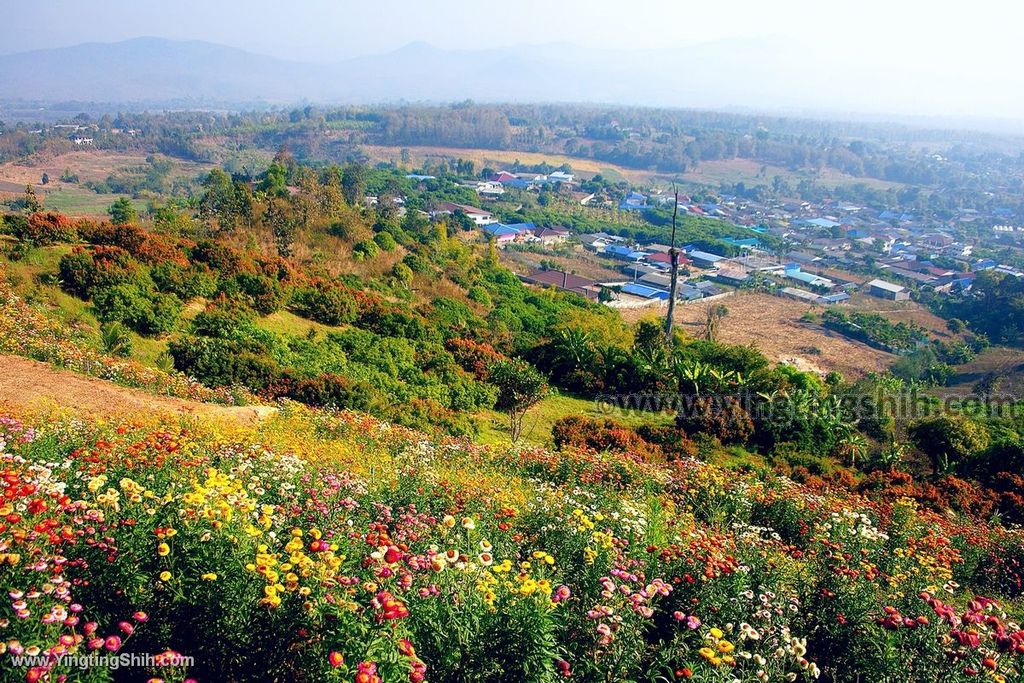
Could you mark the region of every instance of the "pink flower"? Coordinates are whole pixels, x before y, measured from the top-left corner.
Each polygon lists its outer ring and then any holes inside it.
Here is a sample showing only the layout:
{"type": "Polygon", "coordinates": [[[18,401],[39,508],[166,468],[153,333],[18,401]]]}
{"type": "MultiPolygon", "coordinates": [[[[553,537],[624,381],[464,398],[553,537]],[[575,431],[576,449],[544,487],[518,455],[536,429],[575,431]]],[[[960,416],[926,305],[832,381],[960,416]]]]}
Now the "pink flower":
{"type": "Polygon", "coordinates": [[[117,652],[121,648],[122,642],[121,638],[115,635],[111,635],[106,638],[104,645],[107,650],[111,652],[117,652]]]}

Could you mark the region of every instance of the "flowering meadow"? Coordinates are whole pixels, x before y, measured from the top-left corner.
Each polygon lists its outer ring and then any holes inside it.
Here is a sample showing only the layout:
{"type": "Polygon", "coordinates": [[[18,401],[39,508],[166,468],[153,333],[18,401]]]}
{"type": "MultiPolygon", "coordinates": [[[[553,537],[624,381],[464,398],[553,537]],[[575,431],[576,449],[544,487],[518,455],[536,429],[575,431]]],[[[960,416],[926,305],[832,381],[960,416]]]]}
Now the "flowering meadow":
{"type": "Polygon", "coordinates": [[[251,400],[247,392],[236,387],[209,388],[180,372],[159,370],[135,361],[111,357],[91,348],[81,340],[70,334],[66,325],[31,306],[13,292],[0,273],[0,352],[30,358],[110,381],[120,385],[142,389],[151,393],[201,401],[242,406],[251,400]]]}
{"type": "Polygon", "coordinates": [[[1022,534],[968,519],[926,512],[903,500],[875,501],[804,486],[776,476],[730,471],[690,459],[660,464],[621,454],[478,446],[455,439],[438,441],[357,413],[289,408],[259,427],[228,427],[149,416],[102,423],[67,415],[0,417],[0,678],[13,681],[493,681],[1017,681],[1024,671],[1024,634],[1020,627],[1022,534]],[[62,656],[72,654],[152,654],[158,664],[149,669],[72,668],[62,656]]]}

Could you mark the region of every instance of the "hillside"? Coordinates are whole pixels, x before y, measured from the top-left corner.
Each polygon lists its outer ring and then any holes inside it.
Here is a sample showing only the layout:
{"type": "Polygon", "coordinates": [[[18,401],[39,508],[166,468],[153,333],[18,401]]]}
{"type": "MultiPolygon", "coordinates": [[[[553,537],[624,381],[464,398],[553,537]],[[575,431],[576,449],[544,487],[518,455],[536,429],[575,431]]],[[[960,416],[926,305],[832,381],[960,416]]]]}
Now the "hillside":
{"type": "MultiPolygon", "coordinates": [[[[641,675],[693,680],[854,681],[858,678],[969,681],[973,671],[991,670],[995,680],[1018,680],[1024,635],[1016,626],[1022,540],[1017,532],[916,510],[905,502],[863,499],[756,473],[729,472],[694,460],[650,464],[625,455],[477,447],[458,441],[431,442],[421,434],[377,422],[362,414],[291,411],[257,428],[224,434],[211,424],[170,422],[130,413],[106,423],[3,416],[0,431],[7,496],[21,513],[9,513],[0,534],[7,552],[0,576],[20,615],[61,614],[62,620],[15,620],[5,633],[9,651],[162,653],[178,676],[207,680],[427,680],[472,681],[634,680],[641,675]],[[61,595],[40,591],[39,564],[63,564],[61,595]],[[1006,591],[1004,602],[970,595],[977,591],[1006,591]]],[[[67,670],[57,661],[34,669],[55,676],[67,670]]]]}

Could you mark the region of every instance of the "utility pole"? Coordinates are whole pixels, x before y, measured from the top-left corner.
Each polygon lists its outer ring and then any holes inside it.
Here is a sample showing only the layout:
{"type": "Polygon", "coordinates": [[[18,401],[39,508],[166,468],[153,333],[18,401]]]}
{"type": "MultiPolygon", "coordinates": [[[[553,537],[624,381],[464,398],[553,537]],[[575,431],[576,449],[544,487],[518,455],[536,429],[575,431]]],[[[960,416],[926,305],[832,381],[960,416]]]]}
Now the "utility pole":
{"type": "Polygon", "coordinates": [[[678,270],[679,255],[676,247],[676,233],[678,206],[678,191],[673,184],[674,196],[674,203],[672,219],[672,229],[669,256],[670,254],[670,294],[665,325],[666,343],[671,347],[672,339],[672,331],[674,312],[676,302],[678,270]]]}

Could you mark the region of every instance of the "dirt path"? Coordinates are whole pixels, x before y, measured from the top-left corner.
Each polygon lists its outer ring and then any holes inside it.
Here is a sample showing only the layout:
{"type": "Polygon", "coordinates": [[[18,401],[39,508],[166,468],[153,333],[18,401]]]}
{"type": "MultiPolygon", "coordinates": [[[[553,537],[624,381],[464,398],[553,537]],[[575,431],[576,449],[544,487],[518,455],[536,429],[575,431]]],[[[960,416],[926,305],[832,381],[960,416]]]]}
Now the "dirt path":
{"type": "Polygon", "coordinates": [[[43,408],[54,405],[96,415],[111,416],[142,412],[191,415],[223,419],[245,424],[253,424],[274,413],[277,409],[266,406],[224,406],[150,394],[137,389],[123,387],[104,380],[89,377],[21,357],[0,354],[0,404],[22,409],[43,408]]]}

